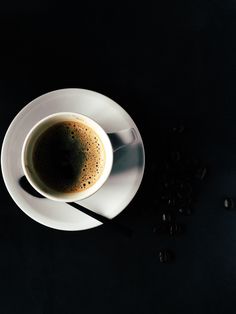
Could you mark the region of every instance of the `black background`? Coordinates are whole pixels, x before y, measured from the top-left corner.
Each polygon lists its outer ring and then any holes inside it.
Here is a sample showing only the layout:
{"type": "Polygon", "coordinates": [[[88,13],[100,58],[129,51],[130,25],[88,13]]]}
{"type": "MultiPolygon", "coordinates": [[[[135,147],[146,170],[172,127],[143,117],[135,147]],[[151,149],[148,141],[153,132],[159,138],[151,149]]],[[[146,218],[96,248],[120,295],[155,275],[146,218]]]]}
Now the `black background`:
{"type": "Polygon", "coordinates": [[[120,222],[133,228],[135,232],[132,239],[125,238],[104,225],[94,229],[81,232],[66,232],[49,229],[31,220],[15,205],[1,179],[0,240],[0,314],[35,313],[113,313],[144,314],[161,313],[233,313],[235,305],[236,253],[236,213],[222,209],[222,196],[227,195],[235,196],[236,162],[236,108],[235,82],[236,78],[236,5],[234,1],[180,1],[110,2],[96,1],[80,2],[27,1],[9,2],[0,6],[0,135],[2,140],[10,122],[23,106],[36,97],[51,90],[69,87],[87,88],[107,95],[123,106],[135,121],[142,135],[146,151],[146,170],[143,182],[134,200],[116,219],[120,222]],[[156,180],[154,171],[163,142],[162,134],[168,127],[184,123],[187,127],[188,144],[196,155],[205,160],[208,165],[208,176],[202,187],[193,216],[182,219],[188,228],[186,234],[179,238],[159,237],[151,232],[157,220],[155,204],[156,180]],[[163,265],[158,262],[158,250],[163,247],[173,249],[176,254],[176,262],[163,265]]]}

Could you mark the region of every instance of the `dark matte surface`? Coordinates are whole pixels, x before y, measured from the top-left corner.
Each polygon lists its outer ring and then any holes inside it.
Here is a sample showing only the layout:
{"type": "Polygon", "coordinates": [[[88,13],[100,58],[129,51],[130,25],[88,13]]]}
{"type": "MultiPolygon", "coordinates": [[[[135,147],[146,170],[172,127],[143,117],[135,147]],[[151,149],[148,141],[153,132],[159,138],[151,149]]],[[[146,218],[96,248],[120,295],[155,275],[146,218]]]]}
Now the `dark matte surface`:
{"type": "Polygon", "coordinates": [[[232,1],[197,1],[191,1],[127,3],[93,1],[86,4],[77,4],[40,1],[10,2],[0,7],[0,101],[1,105],[0,126],[1,141],[10,122],[22,107],[35,97],[52,90],[67,87],[78,87],[91,89],[105,94],[121,104],[132,116],[140,129],[146,148],[147,165],[144,181],[135,199],[116,220],[136,230],[133,239],[126,238],[104,226],[82,232],[62,232],[49,229],[29,219],[14,203],[1,182],[0,237],[0,314],[81,313],[127,314],[218,313],[234,313],[236,276],[236,212],[224,210],[223,205],[223,195],[235,196],[236,162],[236,118],[235,67],[236,43],[235,39],[236,23],[236,4],[232,1]],[[193,151],[208,164],[208,175],[200,194],[193,215],[182,219],[187,228],[186,233],[179,238],[159,237],[151,232],[157,219],[157,209],[154,202],[156,193],[154,171],[164,140],[163,134],[168,126],[173,126],[182,122],[188,126],[188,142],[193,151]],[[160,264],[158,252],[164,248],[175,250],[176,258],[172,264],[160,264]]]}

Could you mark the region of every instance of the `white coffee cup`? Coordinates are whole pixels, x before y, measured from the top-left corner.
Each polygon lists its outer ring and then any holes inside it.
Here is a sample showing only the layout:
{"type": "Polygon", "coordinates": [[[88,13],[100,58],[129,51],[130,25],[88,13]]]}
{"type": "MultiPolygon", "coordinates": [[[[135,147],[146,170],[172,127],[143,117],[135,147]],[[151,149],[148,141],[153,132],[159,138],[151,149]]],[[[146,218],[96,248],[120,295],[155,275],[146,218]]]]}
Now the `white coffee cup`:
{"type": "Polygon", "coordinates": [[[70,202],[81,200],[90,196],[100,189],[110,175],[113,163],[113,148],[110,139],[102,127],[93,120],[84,115],[70,112],[60,112],[48,116],[37,123],[29,132],[24,141],[22,149],[21,160],[24,173],[27,179],[34,189],[47,198],[55,201],[70,202]],[[97,181],[90,187],[82,191],[69,193],[56,191],[46,185],[46,183],[41,180],[34,168],[33,161],[33,153],[36,142],[42,133],[55,124],[64,121],[73,121],[83,123],[92,129],[99,137],[103,145],[105,156],[105,162],[103,170],[97,181]]]}

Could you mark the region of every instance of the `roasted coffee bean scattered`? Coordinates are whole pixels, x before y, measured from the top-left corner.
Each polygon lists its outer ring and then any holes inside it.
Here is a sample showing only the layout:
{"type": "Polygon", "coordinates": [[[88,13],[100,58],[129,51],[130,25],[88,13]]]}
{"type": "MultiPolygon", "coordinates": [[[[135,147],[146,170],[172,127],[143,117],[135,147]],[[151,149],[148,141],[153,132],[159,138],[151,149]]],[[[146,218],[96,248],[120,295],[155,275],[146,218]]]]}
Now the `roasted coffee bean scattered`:
{"type": "Polygon", "coordinates": [[[168,250],[160,250],[159,253],[159,261],[162,263],[168,263],[173,261],[174,257],[174,255],[172,251],[168,250]]]}
{"type": "Polygon", "coordinates": [[[198,168],[195,174],[195,177],[200,180],[203,180],[205,178],[207,171],[206,167],[201,167],[199,168],[198,168]]]}
{"type": "Polygon", "coordinates": [[[167,201],[167,203],[170,208],[174,208],[176,204],[176,199],[174,197],[170,197],[167,201]]]}
{"type": "Polygon", "coordinates": [[[164,191],[163,191],[160,197],[161,200],[164,201],[168,202],[171,197],[170,191],[168,190],[164,191]]]}
{"type": "Polygon", "coordinates": [[[182,134],[184,132],[185,128],[183,125],[179,125],[181,126],[171,128],[169,131],[171,132],[169,133],[176,134],[182,134]]]}
{"type": "MultiPolygon", "coordinates": [[[[193,141],[186,136],[185,128],[183,125],[169,129],[168,134],[165,134],[164,148],[162,151],[163,155],[161,156],[157,175],[158,179],[159,194],[155,195],[160,198],[157,206],[160,212],[159,224],[152,229],[154,233],[173,237],[181,235],[185,230],[185,225],[181,221],[184,217],[192,214],[193,206],[196,200],[200,184],[205,178],[208,172],[208,171],[204,164],[194,157],[191,157],[192,153],[190,145],[193,141]]],[[[159,258],[161,263],[164,263],[170,260],[170,254],[168,250],[163,250],[159,252],[159,258]]],[[[234,203],[232,199],[228,198],[224,200],[224,206],[229,209],[234,207],[234,203]]]]}
{"type": "Polygon", "coordinates": [[[183,229],[182,225],[175,223],[171,224],[170,223],[169,229],[169,233],[171,236],[180,235],[183,233],[183,229]]]}
{"type": "Polygon", "coordinates": [[[192,214],[192,210],[189,208],[180,207],[178,210],[178,211],[181,215],[190,216],[192,214]]]}
{"type": "Polygon", "coordinates": [[[169,213],[163,213],[162,216],[162,221],[165,222],[169,222],[173,220],[173,216],[169,213]]]}
{"type": "Polygon", "coordinates": [[[234,200],[232,198],[228,197],[227,196],[224,200],[224,207],[229,210],[232,209],[236,208],[235,207],[234,200]]]}
{"type": "Polygon", "coordinates": [[[183,192],[181,191],[177,191],[176,195],[179,200],[183,200],[185,196],[183,192]]]}

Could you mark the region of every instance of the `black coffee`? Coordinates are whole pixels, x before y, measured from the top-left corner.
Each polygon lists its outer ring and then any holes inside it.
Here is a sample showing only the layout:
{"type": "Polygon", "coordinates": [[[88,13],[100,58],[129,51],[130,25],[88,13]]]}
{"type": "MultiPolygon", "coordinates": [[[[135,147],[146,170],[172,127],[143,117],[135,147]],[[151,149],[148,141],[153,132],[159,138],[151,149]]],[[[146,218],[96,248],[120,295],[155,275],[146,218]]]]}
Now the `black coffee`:
{"type": "Polygon", "coordinates": [[[99,178],[103,171],[105,160],[105,154],[102,142],[96,133],[88,126],[80,122],[69,121],[65,121],[55,124],[44,131],[36,142],[33,152],[33,166],[39,177],[44,183],[45,185],[58,192],[76,192],[83,191],[92,186],[99,178]]]}

